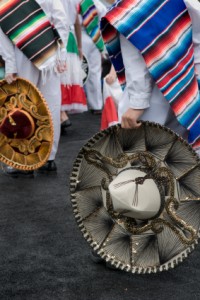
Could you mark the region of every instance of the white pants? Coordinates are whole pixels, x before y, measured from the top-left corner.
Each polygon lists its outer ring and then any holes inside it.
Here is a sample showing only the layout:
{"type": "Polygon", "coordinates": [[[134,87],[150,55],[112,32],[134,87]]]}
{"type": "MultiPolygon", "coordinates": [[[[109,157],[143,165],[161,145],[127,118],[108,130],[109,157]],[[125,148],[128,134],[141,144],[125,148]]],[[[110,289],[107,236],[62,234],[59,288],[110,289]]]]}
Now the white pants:
{"type": "Polygon", "coordinates": [[[87,96],[88,106],[89,109],[97,110],[101,110],[103,106],[103,103],[101,87],[101,56],[100,52],[95,45],[92,40],[84,30],[82,30],[82,43],[83,53],[86,57],[88,61],[89,67],[89,75],[86,83],[85,86],[87,96]]]}
{"type": "Polygon", "coordinates": [[[30,61],[19,49],[15,47],[16,59],[17,64],[18,76],[26,79],[32,82],[39,89],[46,100],[51,113],[52,114],[54,130],[54,138],[52,150],[49,157],[49,160],[54,160],[57,152],[60,135],[60,119],[61,101],[61,97],[60,78],[57,74],[53,72],[52,74],[47,77],[45,84],[43,84],[42,80],[41,73],[30,61]]]}
{"type": "MultiPolygon", "coordinates": [[[[186,129],[181,126],[178,122],[169,104],[166,100],[161,92],[153,81],[149,84],[153,84],[150,97],[150,107],[146,109],[141,119],[145,121],[149,121],[159,123],[166,126],[170,128],[182,136],[187,139],[187,133],[186,129]]],[[[121,49],[125,68],[126,72],[126,80],[128,83],[125,89],[123,96],[120,101],[118,107],[119,120],[121,121],[122,116],[127,110],[130,106],[130,95],[134,95],[134,90],[136,85],[136,81],[137,67],[145,70],[146,66],[144,66],[145,63],[140,53],[136,61],[132,58],[137,56],[134,46],[126,39],[122,36],[120,36],[121,49]]],[[[148,86],[148,82],[141,83],[148,86]]],[[[145,92],[146,86],[140,88],[144,88],[144,94],[145,92]]],[[[144,77],[147,77],[144,71],[144,77]]],[[[143,81],[146,80],[143,77],[143,81]]],[[[140,84],[138,81],[138,86],[140,84]]]]}

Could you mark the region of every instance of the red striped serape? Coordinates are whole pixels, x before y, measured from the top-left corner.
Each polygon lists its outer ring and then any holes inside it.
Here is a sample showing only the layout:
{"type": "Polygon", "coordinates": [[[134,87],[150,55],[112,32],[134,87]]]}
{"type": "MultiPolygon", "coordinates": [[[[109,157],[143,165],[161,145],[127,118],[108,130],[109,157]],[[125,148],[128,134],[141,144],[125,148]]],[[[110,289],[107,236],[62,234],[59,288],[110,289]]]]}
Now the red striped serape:
{"type": "Polygon", "coordinates": [[[119,39],[119,33],[123,35],[140,51],[153,78],[162,93],[171,106],[180,124],[189,130],[189,135],[188,142],[195,148],[200,147],[200,98],[198,84],[195,74],[194,63],[194,49],[192,39],[192,26],[190,16],[183,0],[166,0],[120,0],[115,3],[113,7],[102,20],[101,25],[103,38],[113,64],[114,65],[121,84],[125,86],[125,74],[119,39]]]}

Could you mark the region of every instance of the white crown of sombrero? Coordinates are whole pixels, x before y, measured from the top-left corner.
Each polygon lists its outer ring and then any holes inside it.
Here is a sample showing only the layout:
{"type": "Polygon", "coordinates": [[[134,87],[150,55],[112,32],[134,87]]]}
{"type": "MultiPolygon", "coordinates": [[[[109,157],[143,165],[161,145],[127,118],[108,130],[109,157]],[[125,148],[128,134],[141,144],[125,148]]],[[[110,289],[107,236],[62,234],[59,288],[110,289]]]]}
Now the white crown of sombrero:
{"type": "Polygon", "coordinates": [[[95,251],[104,259],[112,264],[117,268],[134,273],[148,273],[166,270],[173,267],[184,259],[193,249],[198,240],[200,224],[200,166],[199,159],[196,154],[186,142],[172,131],[158,124],[143,121],[141,128],[126,131],[117,125],[97,134],[86,143],[79,153],[74,163],[71,179],[71,197],[75,216],[79,226],[86,239],[95,251]]]}
{"type": "Polygon", "coordinates": [[[125,216],[130,217],[136,219],[142,219],[140,220],[150,219],[154,217],[158,214],[161,206],[161,196],[158,188],[156,184],[153,179],[148,179],[141,183],[137,183],[137,179],[144,178],[146,174],[139,170],[129,169],[122,172],[110,183],[109,188],[110,195],[112,200],[113,206],[114,211],[121,213],[125,216]]]}

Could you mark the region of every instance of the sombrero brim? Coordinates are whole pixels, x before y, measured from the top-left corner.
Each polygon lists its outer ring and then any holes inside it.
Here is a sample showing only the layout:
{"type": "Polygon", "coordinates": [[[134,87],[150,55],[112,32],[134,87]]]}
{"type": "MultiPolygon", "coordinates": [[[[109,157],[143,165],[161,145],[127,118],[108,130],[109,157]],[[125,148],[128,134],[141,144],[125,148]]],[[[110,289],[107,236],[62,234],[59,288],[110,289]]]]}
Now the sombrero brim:
{"type": "Polygon", "coordinates": [[[81,66],[83,73],[82,71],[82,75],[83,85],[85,85],[88,79],[90,72],[88,60],[84,54],[83,56],[81,66]]]}
{"type": "MultiPolygon", "coordinates": [[[[172,131],[165,127],[158,124],[147,122],[143,122],[141,128],[134,130],[124,130],[118,124],[104,131],[97,133],[94,137],[90,139],[80,151],[74,163],[70,181],[70,185],[71,199],[75,216],[77,223],[85,238],[91,246],[105,261],[109,262],[117,268],[134,273],[153,273],[170,269],[183,261],[194,248],[198,241],[200,222],[200,165],[198,156],[186,142],[172,131]],[[121,225],[119,220],[110,215],[103,203],[103,198],[105,198],[105,191],[101,188],[105,178],[105,173],[100,164],[90,162],[86,159],[85,154],[88,150],[96,150],[103,156],[109,157],[114,159],[124,154],[130,155],[139,151],[149,153],[164,164],[172,173],[177,186],[179,207],[177,205],[174,215],[169,215],[166,208],[159,217],[162,223],[162,229],[159,233],[151,230],[141,233],[134,233],[121,225]],[[196,233],[195,237],[189,241],[188,233],[181,224],[187,224],[187,229],[191,226],[196,233]]],[[[111,174],[116,174],[120,170],[115,166],[109,165],[105,163],[103,166],[111,174]]]]}
{"type": "Polygon", "coordinates": [[[47,161],[51,151],[53,142],[53,126],[51,114],[46,101],[39,90],[29,81],[18,77],[12,84],[8,84],[5,80],[0,80],[0,126],[12,110],[21,110],[25,115],[29,114],[34,123],[34,130],[28,138],[9,138],[0,132],[0,161],[15,168],[23,170],[34,170],[39,168],[47,161]]]}

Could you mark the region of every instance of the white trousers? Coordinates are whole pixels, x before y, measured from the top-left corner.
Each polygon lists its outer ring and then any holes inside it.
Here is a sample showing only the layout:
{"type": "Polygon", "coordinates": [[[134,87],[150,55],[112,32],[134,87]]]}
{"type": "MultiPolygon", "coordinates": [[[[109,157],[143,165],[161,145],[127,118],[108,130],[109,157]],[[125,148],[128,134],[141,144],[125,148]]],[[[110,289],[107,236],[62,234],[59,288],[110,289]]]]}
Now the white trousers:
{"type": "Polygon", "coordinates": [[[52,150],[49,157],[49,160],[54,160],[57,152],[60,136],[60,121],[61,99],[60,76],[53,72],[47,78],[45,84],[43,84],[42,79],[41,73],[19,49],[15,47],[16,59],[17,64],[18,76],[26,79],[32,82],[39,89],[46,100],[49,108],[52,115],[54,130],[54,138],[52,150]]]}
{"type": "Polygon", "coordinates": [[[88,61],[89,67],[89,75],[86,83],[85,86],[87,96],[88,108],[90,109],[97,110],[101,110],[103,106],[103,100],[101,88],[101,56],[100,52],[86,32],[82,29],[82,43],[83,53],[86,57],[88,61]]]}
{"type": "Polygon", "coordinates": [[[146,92],[146,86],[152,84],[150,99],[150,107],[146,109],[141,119],[145,121],[149,121],[159,123],[166,126],[170,128],[180,135],[187,139],[187,133],[186,129],[181,126],[178,122],[169,104],[164,97],[156,85],[152,80],[144,79],[148,77],[145,72],[146,66],[141,54],[137,54],[134,46],[126,39],[122,36],[120,36],[121,49],[125,68],[127,85],[124,92],[123,96],[120,101],[118,107],[119,119],[121,123],[121,116],[127,111],[130,106],[130,97],[136,93],[136,88],[143,89],[144,95],[146,92]],[[138,73],[141,73],[141,69],[145,70],[144,71],[144,75],[142,79],[142,86],[138,79],[138,73]]]}

